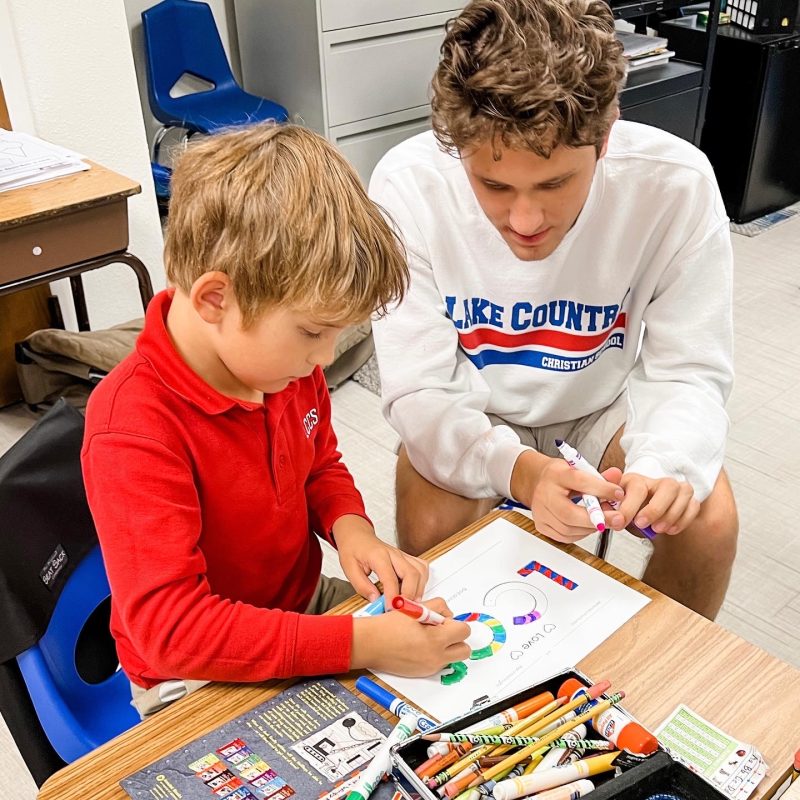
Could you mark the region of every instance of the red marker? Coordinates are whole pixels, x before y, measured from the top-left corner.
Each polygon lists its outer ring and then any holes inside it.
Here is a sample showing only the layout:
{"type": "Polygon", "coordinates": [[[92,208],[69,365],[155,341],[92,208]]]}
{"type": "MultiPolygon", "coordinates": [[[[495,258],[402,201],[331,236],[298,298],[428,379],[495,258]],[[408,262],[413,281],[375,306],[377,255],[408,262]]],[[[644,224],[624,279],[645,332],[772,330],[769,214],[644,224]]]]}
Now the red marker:
{"type": "Polygon", "coordinates": [[[422,623],[429,624],[442,624],[445,620],[444,616],[428,608],[421,604],[397,594],[391,603],[394,609],[415,619],[422,623]]]}

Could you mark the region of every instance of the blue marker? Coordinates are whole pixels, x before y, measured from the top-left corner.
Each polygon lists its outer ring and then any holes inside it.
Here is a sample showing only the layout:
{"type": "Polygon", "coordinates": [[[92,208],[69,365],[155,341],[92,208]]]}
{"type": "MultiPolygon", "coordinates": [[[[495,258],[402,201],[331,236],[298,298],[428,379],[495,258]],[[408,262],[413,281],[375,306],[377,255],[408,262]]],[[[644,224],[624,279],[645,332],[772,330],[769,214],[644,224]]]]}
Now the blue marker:
{"type": "Polygon", "coordinates": [[[380,595],[377,599],[369,603],[354,614],[357,616],[376,616],[385,612],[385,600],[384,595],[380,595]]]}
{"type": "Polygon", "coordinates": [[[437,723],[421,715],[420,711],[411,706],[367,677],[362,676],[357,679],[356,688],[365,695],[399,717],[411,713],[419,715],[418,726],[419,730],[424,732],[437,727],[437,723]]]}

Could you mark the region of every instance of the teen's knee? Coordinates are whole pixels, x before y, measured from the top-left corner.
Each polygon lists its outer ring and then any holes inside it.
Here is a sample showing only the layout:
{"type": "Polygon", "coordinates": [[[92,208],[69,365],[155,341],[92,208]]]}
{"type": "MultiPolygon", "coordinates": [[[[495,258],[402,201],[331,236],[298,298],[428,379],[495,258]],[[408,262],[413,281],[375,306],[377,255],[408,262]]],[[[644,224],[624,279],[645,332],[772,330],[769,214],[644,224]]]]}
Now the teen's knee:
{"type": "Polygon", "coordinates": [[[703,502],[696,522],[701,526],[701,533],[713,548],[719,560],[732,564],[736,554],[739,530],[739,522],[738,513],[733,495],[726,477],[722,474],[725,484],[724,488],[718,483],[712,495],[703,502]]]}
{"type": "Polygon", "coordinates": [[[478,519],[492,508],[491,500],[475,500],[459,496],[433,484],[417,473],[402,447],[397,461],[396,488],[396,522],[398,546],[404,551],[413,555],[418,555],[439,543],[462,528],[478,519]]]}

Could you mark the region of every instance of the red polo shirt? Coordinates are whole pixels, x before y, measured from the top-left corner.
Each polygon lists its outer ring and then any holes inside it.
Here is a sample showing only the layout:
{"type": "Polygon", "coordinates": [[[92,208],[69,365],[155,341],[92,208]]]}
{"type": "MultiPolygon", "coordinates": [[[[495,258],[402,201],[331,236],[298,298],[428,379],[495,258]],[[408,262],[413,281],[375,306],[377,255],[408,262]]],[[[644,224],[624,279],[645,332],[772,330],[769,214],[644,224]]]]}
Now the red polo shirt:
{"type": "Polygon", "coordinates": [[[190,369],[175,351],[165,325],[172,294],[162,291],[149,305],[144,329],[133,352],[94,390],[88,406],[82,461],[88,499],[97,529],[112,591],[111,627],[123,669],[134,682],[146,688],[171,678],[245,682],[272,678],[343,672],[349,668],[353,618],[303,615],[320,576],[321,550],[314,530],[330,541],[333,522],[345,513],[366,516],[361,497],[341,460],[330,421],[330,400],[321,369],[255,405],[220,394],[190,369]]]}

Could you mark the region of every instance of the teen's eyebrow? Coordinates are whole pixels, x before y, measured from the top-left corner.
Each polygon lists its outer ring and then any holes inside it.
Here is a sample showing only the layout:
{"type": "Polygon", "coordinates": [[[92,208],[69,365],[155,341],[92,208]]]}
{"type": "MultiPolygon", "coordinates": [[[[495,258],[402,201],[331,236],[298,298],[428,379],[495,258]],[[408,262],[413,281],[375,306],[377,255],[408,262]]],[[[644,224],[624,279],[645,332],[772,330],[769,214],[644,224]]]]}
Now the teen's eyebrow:
{"type": "MultiPolygon", "coordinates": [[[[576,174],[577,170],[567,170],[569,171],[551,177],[546,180],[532,184],[533,188],[541,188],[556,184],[562,183],[576,174]]],[[[473,173],[474,177],[483,182],[489,184],[494,184],[498,186],[509,186],[505,182],[486,176],[475,173],[473,173]]]]}

